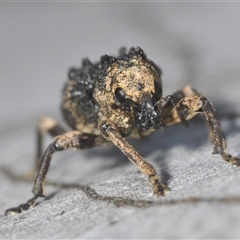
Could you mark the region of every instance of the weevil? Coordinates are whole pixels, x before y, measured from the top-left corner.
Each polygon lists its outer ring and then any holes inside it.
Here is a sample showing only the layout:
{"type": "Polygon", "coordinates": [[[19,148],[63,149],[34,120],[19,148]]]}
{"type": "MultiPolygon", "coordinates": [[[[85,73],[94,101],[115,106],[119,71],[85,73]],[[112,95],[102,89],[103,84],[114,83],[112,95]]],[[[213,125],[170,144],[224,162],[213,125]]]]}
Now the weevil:
{"type": "Polygon", "coordinates": [[[40,120],[37,127],[37,159],[36,168],[38,169],[32,190],[33,196],[30,200],[14,208],[7,209],[5,213],[19,213],[33,207],[38,197],[44,197],[44,182],[54,153],[68,149],[84,149],[102,145],[112,144],[119,148],[128,158],[131,162],[137,166],[142,173],[146,175],[155,196],[163,196],[171,190],[165,185],[157,174],[155,168],[147,161],[126,141],[126,137],[140,138],[148,136],[158,129],[178,123],[184,124],[198,114],[202,112],[208,124],[213,145],[213,154],[220,154],[224,160],[234,165],[240,166],[240,159],[225,152],[227,145],[213,104],[204,96],[200,94],[189,85],[171,95],[163,97],[162,90],[161,70],[154,62],[149,59],[140,47],[131,47],[127,54],[126,49],[120,49],[118,57],[103,55],[97,63],[92,63],[87,59],[83,59],[81,68],[73,68],[69,70],[68,79],[63,90],[61,108],[63,116],[67,123],[71,127],[72,131],[65,131],[53,118],[45,117],[40,120]],[[47,133],[55,138],[42,155],[42,138],[47,133]]]}

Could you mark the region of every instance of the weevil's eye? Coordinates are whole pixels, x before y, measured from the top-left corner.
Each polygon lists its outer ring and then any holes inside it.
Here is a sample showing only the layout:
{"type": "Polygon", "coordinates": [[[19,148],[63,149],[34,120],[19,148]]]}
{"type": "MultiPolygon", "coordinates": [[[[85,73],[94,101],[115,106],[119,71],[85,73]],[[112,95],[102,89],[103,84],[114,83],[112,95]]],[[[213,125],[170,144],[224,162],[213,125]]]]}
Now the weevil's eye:
{"type": "Polygon", "coordinates": [[[120,103],[124,103],[126,99],[125,96],[125,92],[120,88],[116,88],[115,92],[115,96],[118,102],[120,103]]]}

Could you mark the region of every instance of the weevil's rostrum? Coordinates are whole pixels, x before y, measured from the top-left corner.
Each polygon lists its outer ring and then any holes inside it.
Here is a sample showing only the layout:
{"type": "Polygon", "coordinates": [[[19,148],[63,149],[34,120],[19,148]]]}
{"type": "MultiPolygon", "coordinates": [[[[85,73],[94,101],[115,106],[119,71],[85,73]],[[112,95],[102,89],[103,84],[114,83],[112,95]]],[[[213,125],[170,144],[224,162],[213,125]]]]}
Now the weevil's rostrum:
{"type": "Polygon", "coordinates": [[[209,126],[211,138],[214,145],[213,149],[213,153],[221,155],[224,160],[234,165],[240,166],[240,158],[232,156],[225,152],[226,146],[226,141],[218,120],[216,112],[211,102],[188,85],[171,95],[163,97],[162,90],[161,72],[160,68],[147,58],[142,49],[138,47],[132,47],[127,54],[125,49],[121,49],[118,57],[114,57],[106,55],[102,56],[99,63],[92,63],[87,59],[83,60],[81,68],[71,68],[68,75],[68,80],[64,87],[61,107],[64,119],[73,130],[66,132],[54,119],[47,117],[43,118],[39,121],[37,135],[37,162],[36,167],[37,173],[32,191],[34,195],[31,199],[17,207],[8,209],[5,213],[18,213],[34,205],[37,198],[44,196],[44,181],[54,152],[69,149],[83,149],[101,145],[113,144],[121,150],[129,159],[133,163],[137,166],[142,173],[146,175],[154,194],[161,197],[171,190],[160,180],[153,166],[149,163],[126,141],[125,137],[135,137],[139,138],[147,136],[160,127],[166,127],[180,122],[185,125],[192,118],[199,113],[203,113],[209,126]],[[55,137],[42,156],[42,138],[46,132],[55,137]]]}

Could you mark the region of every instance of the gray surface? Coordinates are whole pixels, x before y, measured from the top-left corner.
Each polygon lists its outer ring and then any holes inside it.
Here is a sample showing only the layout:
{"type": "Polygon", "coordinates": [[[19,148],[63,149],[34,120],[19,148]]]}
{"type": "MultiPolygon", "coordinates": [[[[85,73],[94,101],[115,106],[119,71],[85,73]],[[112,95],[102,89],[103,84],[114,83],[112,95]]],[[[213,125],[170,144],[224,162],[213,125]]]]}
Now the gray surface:
{"type": "MultiPolygon", "coordinates": [[[[31,197],[31,182],[15,181],[3,172],[1,168],[7,168],[17,175],[21,175],[31,168],[34,157],[35,123],[40,116],[48,115],[61,119],[59,111],[60,93],[69,66],[78,66],[81,58],[86,56],[95,61],[103,54],[115,54],[121,46],[141,46],[152,60],[163,68],[164,95],[170,94],[184,85],[189,83],[213,101],[219,113],[222,125],[228,140],[228,151],[235,155],[240,153],[240,120],[227,118],[228,114],[240,112],[239,97],[240,81],[240,3],[47,3],[0,3],[0,31],[1,35],[0,48],[0,137],[1,166],[0,183],[0,210],[2,214],[6,208],[16,206],[31,197]]],[[[144,176],[115,148],[100,148],[78,152],[71,151],[55,154],[47,179],[49,181],[66,183],[65,187],[46,185],[47,199],[28,211],[16,216],[0,216],[0,238],[240,238],[240,192],[239,187],[240,169],[233,167],[222,161],[220,157],[211,155],[212,147],[208,140],[207,131],[201,119],[197,118],[186,131],[181,125],[166,129],[163,134],[160,130],[148,139],[130,142],[156,167],[158,172],[173,190],[166,198],[157,199],[153,196],[144,176]],[[83,185],[89,186],[91,190],[81,190],[83,185]]]]}

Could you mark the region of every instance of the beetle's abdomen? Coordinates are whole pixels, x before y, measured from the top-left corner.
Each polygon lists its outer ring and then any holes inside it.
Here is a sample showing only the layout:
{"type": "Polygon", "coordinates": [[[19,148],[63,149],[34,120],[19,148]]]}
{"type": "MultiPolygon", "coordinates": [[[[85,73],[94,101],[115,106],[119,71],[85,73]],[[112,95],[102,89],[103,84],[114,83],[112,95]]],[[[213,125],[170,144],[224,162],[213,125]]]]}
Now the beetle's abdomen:
{"type": "Polygon", "coordinates": [[[63,89],[62,104],[61,106],[63,115],[64,118],[72,129],[80,130],[86,132],[93,133],[97,133],[97,127],[99,107],[93,97],[94,87],[95,87],[96,75],[99,69],[98,64],[93,65],[88,59],[84,59],[82,64],[82,68],[74,68],[70,69],[68,76],[69,79],[63,89]]]}

